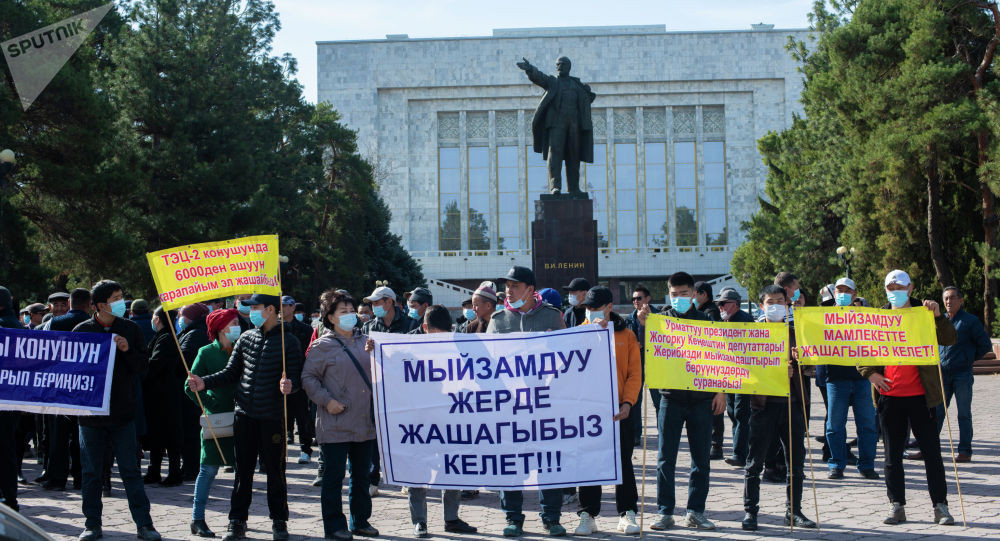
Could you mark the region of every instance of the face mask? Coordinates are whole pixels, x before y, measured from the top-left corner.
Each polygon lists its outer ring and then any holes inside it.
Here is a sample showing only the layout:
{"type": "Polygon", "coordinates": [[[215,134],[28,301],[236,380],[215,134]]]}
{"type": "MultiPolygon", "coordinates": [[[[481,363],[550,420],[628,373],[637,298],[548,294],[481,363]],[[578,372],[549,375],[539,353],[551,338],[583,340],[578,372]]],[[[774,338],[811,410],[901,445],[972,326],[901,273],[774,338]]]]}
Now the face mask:
{"type": "Polygon", "coordinates": [[[670,302],[672,307],[680,314],[685,314],[690,310],[692,301],[691,297],[670,297],[670,302]]]}
{"type": "Polygon", "coordinates": [[[720,316],[723,321],[726,321],[731,318],[731,314],[728,313],[724,311],[720,310],[720,316]]]}
{"type": "Polygon", "coordinates": [[[243,305],[241,301],[237,301],[237,308],[239,312],[245,315],[250,313],[251,312],[251,308],[249,306],[243,305]]]}
{"type": "Polygon", "coordinates": [[[800,290],[796,289],[792,295],[791,300],[792,303],[797,302],[797,301],[800,297],[800,290]]]}
{"type": "Polygon", "coordinates": [[[516,301],[509,302],[510,307],[516,310],[519,309],[524,306],[525,302],[525,300],[524,299],[520,299],[516,301]]]}
{"type": "Polygon", "coordinates": [[[238,326],[231,326],[226,333],[226,337],[233,343],[235,343],[239,337],[241,333],[242,329],[238,326]]]}
{"type": "Polygon", "coordinates": [[[186,321],[183,317],[179,317],[176,322],[175,329],[176,327],[176,332],[179,333],[183,332],[187,325],[186,321]]]}
{"type": "Polygon", "coordinates": [[[385,317],[386,313],[385,307],[381,306],[376,306],[374,307],[373,308],[373,313],[375,317],[380,318],[385,317]]]}
{"type": "Polygon", "coordinates": [[[26,326],[30,324],[30,316],[28,315],[24,315],[23,318],[23,322],[26,326]]]}
{"type": "Polygon", "coordinates": [[[356,326],[357,322],[357,315],[353,313],[342,315],[338,317],[338,325],[341,329],[348,330],[352,329],[356,326]]]}
{"type": "Polygon", "coordinates": [[[415,320],[419,320],[420,318],[419,311],[415,308],[409,308],[408,315],[411,319],[415,320]]]}
{"type": "Polygon", "coordinates": [[[304,314],[298,313],[297,312],[294,316],[297,321],[302,322],[304,319],[304,314]]]}
{"type": "Polygon", "coordinates": [[[905,305],[909,298],[908,292],[905,290],[899,290],[895,291],[887,291],[887,297],[890,303],[894,307],[899,308],[905,305]]]}
{"type": "Polygon", "coordinates": [[[208,308],[209,312],[208,312],[209,314],[213,312],[214,310],[215,309],[213,305],[206,305],[208,308]]]}
{"type": "Polygon", "coordinates": [[[251,322],[255,327],[259,327],[263,325],[266,320],[263,315],[262,310],[251,310],[250,314],[250,318],[251,322]]]}
{"type": "Polygon", "coordinates": [[[847,293],[838,292],[835,296],[837,306],[846,306],[850,305],[853,299],[851,294],[847,293]]]}
{"type": "Polygon", "coordinates": [[[463,309],[463,314],[467,320],[471,321],[471,320],[475,319],[476,315],[475,311],[472,309],[463,309]]]}
{"type": "Polygon", "coordinates": [[[114,302],[110,303],[110,310],[112,314],[116,317],[123,317],[126,311],[126,306],[124,300],[119,300],[114,302]]]}
{"type": "Polygon", "coordinates": [[[568,300],[569,304],[572,306],[578,306],[579,302],[579,301],[576,296],[577,295],[570,294],[568,300]]]}
{"type": "Polygon", "coordinates": [[[586,316],[588,320],[592,323],[597,319],[604,319],[604,311],[596,311],[586,310],[586,316]]]}
{"type": "Polygon", "coordinates": [[[768,321],[773,322],[780,322],[784,320],[787,314],[786,307],[780,304],[775,304],[766,306],[764,312],[768,321]]]}
{"type": "Polygon", "coordinates": [[[361,314],[359,317],[362,322],[367,322],[371,320],[371,316],[370,316],[367,314],[361,314]]]}

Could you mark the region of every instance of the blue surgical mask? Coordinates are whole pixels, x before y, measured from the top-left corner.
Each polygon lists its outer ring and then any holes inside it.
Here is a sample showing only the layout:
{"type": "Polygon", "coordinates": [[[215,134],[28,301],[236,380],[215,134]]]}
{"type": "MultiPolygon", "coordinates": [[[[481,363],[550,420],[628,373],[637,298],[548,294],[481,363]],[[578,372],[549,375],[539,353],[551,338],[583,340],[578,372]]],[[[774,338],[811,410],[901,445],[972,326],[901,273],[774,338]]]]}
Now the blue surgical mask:
{"type": "Polygon", "coordinates": [[[386,309],[382,306],[374,306],[373,309],[373,313],[376,318],[381,318],[385,317],[386,313],[386,309]]]}
{"type": "Polygon", "coordinates": [[[846,306],[850,305],[853,299],[851,294],[847,293],[839,292],[835,294],[836,304],[839,306],[846,306]]]}
{"type": "Polygon", "coordinates": [[[210,314],[214,311],[215,307],[213,305],[209,304],[205,306],[209,307],[208,308],[208,313],[210,314]]]}
{"type": "Polygon", "coordinates": [[[233,326],[229,327],[226,333],[226,337],[233,343],[235,343],[239,337],[242,331],[242,329],[238,326],[233,326]]]}
{"type": "Polygon", "coordinates": [[[183,332],[184,330],[187,326],[187,322],[185,318],[183,317],[178,317],[175,327],[176,328],[176,332],[179,333],[183,332]]]}
{"type": "Polygon", "coordinates": [[[471,320],[475,319],[476,315],[475,311],[472,309],[463,309],[463,314],[467,320],[471,320]]]}
{"type": "Polygon", "coordinates": [[[571,293],[568,298],[568,301],[570,305],[575,307],[579,304],[579,300],[578,299],[575,295],[571,293]]]}
{"type": "Polygon", "coordinates": [[[116,317],[123,317],[126,311],[126,305],[124,300],[119,300],[109,304],[112,315],[116,317]]]}
{"type": "Polygon", "coordinates": [[[524,306],[525,302],[525,300],[524,299],[520,299],[516,301],[508,301],[510,308],[517,310],[524,306]]]}
{"type": "Polygon", "coordinates": [[[353,329],[356,325],[358,319],[356,313],[350,313],[339,316],[338,321],[338,326],[342,329],[348,330],[353,329]]]}
{"type": "Polygon", "coordinates": [[[796,301],[800,298],[801,292],[800,294],[800,289],[796,289],[793,293],[791,298],[791,302],[798,302],[796,301]]]}
{"type": "Polygon", "coordinates": [[[266,320],[263,315],[262,310],[250,310],[250,319],[252,324],[256,327],[261,327],[266,320]]]}
{"type": "Polygon", "coordinates": [[[419,311],[415,308],[409,308],[408,315],[411,319],[415,320],[419,320],[420,318],[419,311]]]}
{"type": "Polygon", "coordinates": [[[771,322],[783,322],[787,314],[786,306],[782,304],[772,304],[774,305],[769,305],[764,308],[764,312],[767,320],[771,322]]]}
{"type": "Polygon", "coordinates": [[[671,305],[677,313],[684,314],[688,312],[691,308],[692,300],[690,297],[675,297],[671,296],[670,301],[671,305]]]}
{"type": "Polygon", "coordinates": [[[888,300],[893,307],[898,308],[902,307],[907,303],[909,299],[909,293],[905,290],[897,290],[895,291],[887,291],[887,296],[888,300]]]}
{"type": "Polygon", "coordinates": [[[586,314],[587,320],[592,323],[597,319],[604,319],[604,315],[603,311],[594,311],[587,309],[586,314]]]}
{"type": "Polygon", "coordinates": [[[23,316],[23,324],[26,326],[30,324],[30,316],[26,314],[26,315],[23,316]]]}
{"type": "Polygon", "coordinates": [[[237,304],[237,308],[239,312],[245,315],[249,314],[251,312],[251,308],[249,306],[243,305],[241,301],[237,301],[236,304],[237,304]]]}
{"type": "Polygon", "coordinates": [[[294,316],[297,321],[302,322],[304,319],[304,314],[300,313],[296,313],[294,316]]]}

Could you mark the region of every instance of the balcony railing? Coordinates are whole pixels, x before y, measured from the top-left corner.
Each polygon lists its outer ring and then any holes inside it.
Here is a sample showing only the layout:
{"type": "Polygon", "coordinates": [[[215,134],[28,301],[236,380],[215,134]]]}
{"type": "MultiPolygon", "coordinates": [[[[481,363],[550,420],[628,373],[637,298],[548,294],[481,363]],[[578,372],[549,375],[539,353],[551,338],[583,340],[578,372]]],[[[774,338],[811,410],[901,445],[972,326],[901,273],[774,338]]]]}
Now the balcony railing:
{"type": "MultiPolygon", "coordinates": [[[[675,253],[716,253],[733,251],[735,247],[727,246],[702,246],[648,247],[641,248],[631,247],[627,248],[621,247],[603,247],[598,249],[599,255],[609,256],[616,255],[653,255],[675,253]]],[[[480,257],[506,257],[515,258],[532,256],[532,250],[528,249],[508,250],[503,249],[499,250],[455,250],[433,251],[410,251],[411,256],[417,259],[447,257],[459,258],[480,257]]]]}

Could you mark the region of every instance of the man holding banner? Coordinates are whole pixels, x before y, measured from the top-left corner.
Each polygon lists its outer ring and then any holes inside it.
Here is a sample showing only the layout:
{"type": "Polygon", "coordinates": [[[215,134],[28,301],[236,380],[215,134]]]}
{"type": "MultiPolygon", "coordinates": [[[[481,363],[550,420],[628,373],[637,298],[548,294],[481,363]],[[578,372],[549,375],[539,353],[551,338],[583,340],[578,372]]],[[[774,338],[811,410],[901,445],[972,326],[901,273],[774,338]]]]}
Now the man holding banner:
{"type": "MultiPolygon", "coordinates": [[[[938,405],[943,402],[941,383],[937,365],[917,365],[862,366],[857,369],[868,378],[877,392],[877,410],[883,433],[885,450],[885,473],[887,490],[891,505],[890,513],[883,522],[887,524],[898,524],[905,521],[905,484],[903,460],[909,426],[917,440],[924,459],[928,488],[934,509],[934,522],[943,525],[955,524],[947,505],[947,488],[936,419],[938,405]]],[[[885,277],[885,289],[889,302],[884,308],[902,310],[921,306],[920,301],[910,297],[913,285],[908,273],[895,269],[885,277]]],[[[933,313],[937,345],[950,345],[955,343],[956,333],[951,321],[942,314],[939,303],[926,299],[922,304],[933,313]]],[[[935,347],[929,349],[932,356],[938,353],[935,347]]]]}
{"type": "MultiPolygon", "coordinates": [[[[0,411],[0,493],[4,500],[4,504],[16,511],[19,509],[17,498],[18,481],[17,476],[17,461],[15,441],[15,432],[19,414],[15,411],[0,411]]],[[[7,288],[0,286],[0,328],[24,329],[13,308],[12,296],[7,288]]]]}
{"type": "Polygon", "coordinates": [[[82,471],[82,508],[86,520],[84,532],[80,536],[80,541],[93,541],[102,537],[102,509],[101,492],[105,451],[109,445],[117,462],[127,497],[132,518],[138,528],[137,537],[146,541],[159,541],[162,536],[154,529],[150,513],[150,504],[144,489],[141,473],[135,459],[137,454],[134,417],[136,412],[135,378],[149,367],[144,336],[136,324],[124,318],[125,306],[122,287],[115,281],[103,280],[92,286],[91,299],[96,311],[94,317],[77,325],[73,332],[98,333],[111,333],[117,349],[111,385],[109,414],[105,416],[83,416],[79,418],[82,471]]]}

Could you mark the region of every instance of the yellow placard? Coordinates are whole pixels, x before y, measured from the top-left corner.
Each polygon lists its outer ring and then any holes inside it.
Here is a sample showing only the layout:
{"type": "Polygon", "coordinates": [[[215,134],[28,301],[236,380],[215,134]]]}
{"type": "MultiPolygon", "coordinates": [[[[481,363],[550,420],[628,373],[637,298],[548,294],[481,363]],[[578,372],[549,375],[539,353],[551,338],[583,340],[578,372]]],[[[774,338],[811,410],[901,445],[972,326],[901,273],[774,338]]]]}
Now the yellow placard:
{"type": "Polygon", "coordinates": [[[799,364],[810,365],[874,366],[881,365],[933,365],[939,362],[938,344],[933,313],[924,306],[893,310],[862,307],[805,307],[795,309],[794,316],[796,343],[799,355],[799,364]]]}
{"type": "Polygon", "coordinates": [[[167,309],[172,309],[196,302],[239,294],[256,293],[280,295],[278,235],[262,235],[222,241],[203,243],[172,248],[146,254],[162,306],[167,309]]]}
{"type": "Polygon", "coordinates": [[[789,396],[788,356],[788,327],[781,323],[740,323],[697,321],[650,314],[646,322],[645,355],[646,384],[651,388],[782,396],[789,396]]]}

